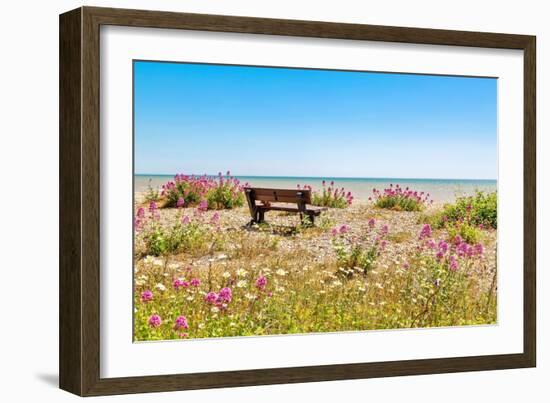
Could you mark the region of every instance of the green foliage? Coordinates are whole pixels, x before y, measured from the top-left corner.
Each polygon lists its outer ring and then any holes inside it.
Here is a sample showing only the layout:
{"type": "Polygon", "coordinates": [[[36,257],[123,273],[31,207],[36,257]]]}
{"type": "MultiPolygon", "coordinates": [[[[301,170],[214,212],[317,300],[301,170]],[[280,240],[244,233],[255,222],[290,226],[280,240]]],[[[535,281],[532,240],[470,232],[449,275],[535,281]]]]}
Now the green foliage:
{"type": "Polygon", "coordinates": [[[464,197],[458,197],[455,204],[446,204],[438,220],[439,227],[443,227],[446,222],[452,222],[463,221],[472,226],[478,226],[482,225],[485,227],[497,228],[497,192],[486,193],[479,191],[474,196],[464,197]]]}
{"type": "Polygon", "coordinates": [[[159,202],[159,193],[157,189],[153,188],[151,184],[151,180],[149,180],[149,182],[146,194],[145,195],[145,201],[149,203],[153,201],[157,202],[158,200],[159,202]]]}
{"type": "Polygon", "coordinates": [[[389,196],[391,195],[386,195],[379,198],[375,201],[375,206],[381,208],[394,210],[399,211],[420,211],[424,209],[424,204],[420,201],[416,199],[405,197],[399,195],[389,196]]]}
{"type": "Polygon", "coordinates": [[[342,196],[336,196],[324,190],[321,192],[314,192],[312,195],[312,205],[317,206],[335,208],[346,208],[349,204],[346,198],[342,196]]]}
{"type": "Polygon", "coordinates": [[[185,206],[193,206],[199,203],[201,199],[201,195],[203,191],[203,187],[200,182],[192,181],[176,181],[173,185],[167,186],[165,191],[166,203],[166,207],[176,207],[177,203],[180,198],[184,198],[185,206]]]}
{"type": "Polygon", "coordinates": [[[151,229],[144,237],[145,242],[146,246],[146,253],[151,255],[158,256],[163,254],[168,251],[168,244],[166,235],[164,230],[160,226],[156,226],[151,228],[151,229]]]}
{"type": "Polygon", "coordinates": [[[379,254],[378,246],[376,243],[370,246],[366,247],[359,244],[352,244],[347,248],[342,242],[336,241],[334,243],[334,249],[336,253],[338,267],[340,272],[344,273],[347,277],[351,277],[355,272],[359,271],[366,275],[368,272],[374,265],[379,254]]]}
{"type": "Polygon", "coordinates": [[[206,195],[206,199],[208,203],[208,209],[231,209],[236,207],[240,207],[244,205],[244,195],[242,191],[235,189],[228,181],[207,191],[206,195]]]}
{"type": "Polygon", "coordinates": [[[449,239],[452,240],[458,235],[466,242],[470,244],[475,244],[479,242],[482,234],[479,228],[471,225],[466,222],[456,222],[455,224],[449,223],[446,226],[447,231],[449,236],[449,239]]]}
{"type": "Polygon", "coordinates": [[[406,295],[415,295],[416,304],[411,314],[411,320],[410,327],[428,327],[437,326],[441,323],[446,323],[450,325],[463,325],[456,313],[462,309],[468,308],[479,312],[482,308],[469,294],[472,286],[468,277],[463,270],[453,271],[449,270],[449,264],[447,260],[436,260],[433,255],[416,257],[414,265],[422,268],[422,275],[413,275],[409,271],[408,275],[410,278],[404,291],[406,295]]]}
{"type": "Polygon", "coordinates": [[[164,196],[166,199],[165,207],[184,207],[195,206],[206,200],[208,209],[230,209],[243,206],[245,200],[243,191],[239,181],[229,175],[225,176],[220,175],[216,178],[210,177],[205,175],[201,176],[176,175],[175,179],[164,185],[164,196]],[[177,203],[183,199],[183,206],[177,203]]]}
{"type": "Polygon", "coordinates": [[[204,252],[210,248],[212,244],[216,245],[220,242],[220,238],[216,236],[216,233],[209,231],[205,224],[194,222],[186,224],[177,224],[170,228],[166,228],[154,223],[145,228],[140,235],[142,238],[145,247],[143,253],[147,255],[158,256],[164,255],[170,253],[178,253],[182,252],[194,255],[198,253],[204,252]]]}
{"type": "MultiPolygon", "coordinates": [[[[350,191],[347,192],[343,187],[339,188],[335,187],[334,181],[327,185],[326,181],[322,181],[322,190],[312,192],[312,205],[324,207],[337,208],[345,208],[351,205],[353,201],[353,197],[350,191]]],[[[310,185],[305,185],[304,189],[312,190],[310,185]]]]}

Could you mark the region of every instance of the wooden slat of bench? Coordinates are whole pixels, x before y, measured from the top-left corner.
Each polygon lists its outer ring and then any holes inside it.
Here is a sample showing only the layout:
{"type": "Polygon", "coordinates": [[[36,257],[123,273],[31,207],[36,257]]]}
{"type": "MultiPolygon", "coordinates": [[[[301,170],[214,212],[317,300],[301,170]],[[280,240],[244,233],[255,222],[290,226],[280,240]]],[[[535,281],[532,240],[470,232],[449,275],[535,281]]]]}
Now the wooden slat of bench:
{"type": "MultiPolygon", "coordinates": [[[[257,205],[257,209],[264,211],[279,211],[294,212],[299,213],[300,211],[298,207],[290,206],[285,206],[273,205],[267,206],[257,205]]],[[[321,213],[321,212],[325,210],[325,208],[313,207],[306,207],[306,208],[303,212],[303,213],[308,214],[313,214],[317,215],[321,213]]]]}
{"type": "Polygon", "coordinates": [[[307,204],[311,202],[311,191],[307,190],[299,189],[281,189],[259,188],[250,188],[253,192],[255,200],[260,200],[270,202],[274,202],[297,203],[298,201],[302,201],[307,204]]]}

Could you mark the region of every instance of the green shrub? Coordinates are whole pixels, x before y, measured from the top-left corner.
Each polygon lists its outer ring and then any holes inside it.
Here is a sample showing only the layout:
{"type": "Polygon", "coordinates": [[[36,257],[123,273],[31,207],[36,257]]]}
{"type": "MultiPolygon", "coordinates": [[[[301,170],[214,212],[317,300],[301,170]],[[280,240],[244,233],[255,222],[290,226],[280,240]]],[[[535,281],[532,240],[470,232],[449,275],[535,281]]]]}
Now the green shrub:
{"type": "Polygon", "coordinates": [[[244,205],[244,194],[241,190],[237,189],[229,182],[225,182],[208,190],[206,194],[206,201],[207,199],[209,209],[231,209],[236,207],[240,207],[244,205]]]}
{"type": "Polygon", "coordinates": [[[185,224],[178,223],[169,228],[163,227],[157,223],[152,223],[143,229],[139,235],[143,241],[144,247],[143,253],[147,255],[158,256],[171,253],[187,253],[193,255],[201,254],[207,251],[210,247],[215,246],[221,241],[215,232],[205,224],[198,222],[192,222],[185,224]]]}
{"type": "Polygon", "coordinates": [[[479,228],[471,225],[465,222],[457,222],[454,224],[448,223],[446,227],[450,240],[453,240],[458,235],[466,242],[470,244],[474,244],[478,243],[481,237],[481,232],[479,228]]]}
{"type": "Polygon", "coordinates": [[[486,193],[479,191],[474,196],[462,197],[457,198],[455,204],[446,204],[438,220],[439,227],[445,226],[447,222],[453,223],[462,221],[472,226],[481,226],[497,229],[497,192],[486,193]]]}

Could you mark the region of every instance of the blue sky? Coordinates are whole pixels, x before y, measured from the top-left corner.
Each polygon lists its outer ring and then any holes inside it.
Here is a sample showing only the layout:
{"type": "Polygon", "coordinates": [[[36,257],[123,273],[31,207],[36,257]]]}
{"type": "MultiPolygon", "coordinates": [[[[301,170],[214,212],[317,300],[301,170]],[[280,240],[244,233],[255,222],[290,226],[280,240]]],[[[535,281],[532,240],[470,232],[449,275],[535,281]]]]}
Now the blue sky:
{"type": "Polygon", "coordinates": [[[283,176],[497,179],[497,79],[479,78],[274,68],[134,61],[134,90],[135,170],[136,174],[215,173],[228,170],[237,175],[283,176]]]}

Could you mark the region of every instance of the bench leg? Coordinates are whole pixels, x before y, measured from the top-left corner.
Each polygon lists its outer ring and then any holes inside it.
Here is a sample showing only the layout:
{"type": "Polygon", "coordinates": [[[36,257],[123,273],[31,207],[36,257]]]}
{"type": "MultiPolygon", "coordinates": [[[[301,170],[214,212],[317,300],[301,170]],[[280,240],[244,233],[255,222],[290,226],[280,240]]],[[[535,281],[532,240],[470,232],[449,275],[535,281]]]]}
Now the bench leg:
{"type": "Polygon", "coordinates": [[[265,212],[263,210],[259,210],[261,211],[258,211],[258,223],[264,222],[265,212]]]}

